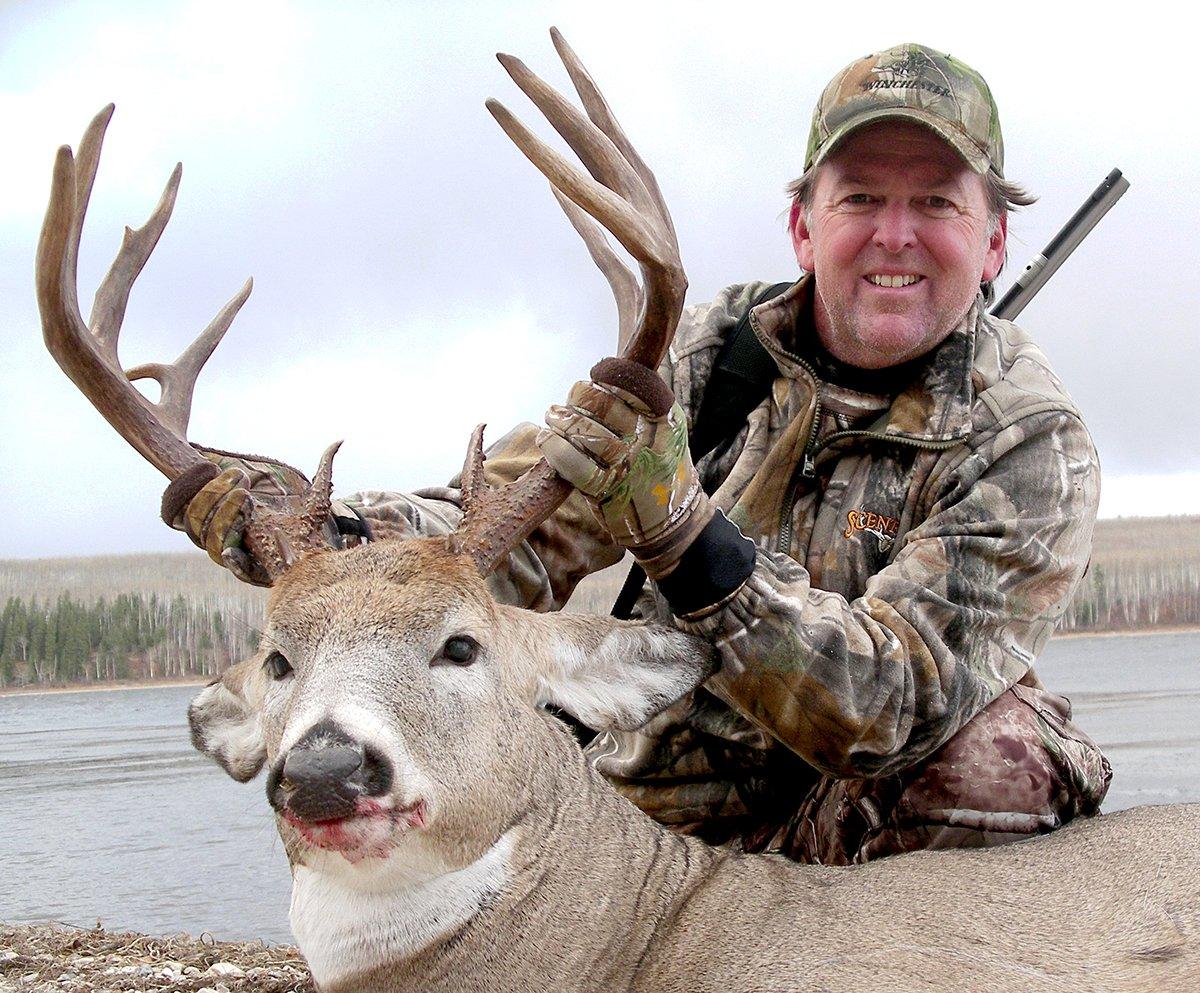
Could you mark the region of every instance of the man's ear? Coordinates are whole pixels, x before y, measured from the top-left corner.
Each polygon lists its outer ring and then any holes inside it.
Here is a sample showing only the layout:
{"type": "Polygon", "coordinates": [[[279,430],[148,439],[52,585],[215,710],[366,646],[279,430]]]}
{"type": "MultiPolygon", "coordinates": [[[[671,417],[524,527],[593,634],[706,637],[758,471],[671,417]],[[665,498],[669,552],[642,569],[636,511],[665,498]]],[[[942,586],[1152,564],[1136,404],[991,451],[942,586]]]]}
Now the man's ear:
{"type": "Polygon", "coordinates": [[[1007,212],[1001,212],[996,221],[995,227],[991,234],[985,258],[981,282],[992,282],[998,275],[1005,260],[1005,254],[1007,223],[1007,212]]]}
{"type": "Polygon", "coordinates": [[[789,231],[796,259],[801,269],[807,272],[813,272],[815,262],[811,237],[804,209],[799,203],[794,201],[790,209],[789,218],[789,231]]]}
{"type": "Polygon", "coordinates": [[[267,676],[263,668],[263,653],[257,653],[249,659],[229,668],[218,681],[210,684],[194,698],[188,710],[188,718],[194,747],[217,761],[231,777],[240,782],[248,782],[262,769],[266,758],[266,747],[261,721],[262,705],[267,685],[267,676]]]}
{"type": "Polygon", "coordinates": [[[538,614],[538,702],[557,705],[594,730],[634,730],[702,683],[717,667],[718,654],[712,643],[666,626],[618,620],[609,616],[538,614]]]}

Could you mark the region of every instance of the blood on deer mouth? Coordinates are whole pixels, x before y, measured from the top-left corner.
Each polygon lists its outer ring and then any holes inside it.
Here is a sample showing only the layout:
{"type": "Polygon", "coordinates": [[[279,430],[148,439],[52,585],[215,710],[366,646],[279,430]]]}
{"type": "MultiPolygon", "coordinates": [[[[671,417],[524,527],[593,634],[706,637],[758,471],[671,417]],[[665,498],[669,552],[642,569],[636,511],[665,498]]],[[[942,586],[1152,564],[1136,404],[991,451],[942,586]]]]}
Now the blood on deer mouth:
{"type": "Polygon", "coordinates": [[[389,806],[375,798],[361,797],[356,803],[355,812],[349,816],[317,821],[307,821],[286,808],[281,814],[282,820],[292,827],[301,840],[309,846],[338,853],[353,863],[368,858],[386,858],[409,831],[425,829],[427,822],[427,809],[424,799],[403,807],[389,806]]]}

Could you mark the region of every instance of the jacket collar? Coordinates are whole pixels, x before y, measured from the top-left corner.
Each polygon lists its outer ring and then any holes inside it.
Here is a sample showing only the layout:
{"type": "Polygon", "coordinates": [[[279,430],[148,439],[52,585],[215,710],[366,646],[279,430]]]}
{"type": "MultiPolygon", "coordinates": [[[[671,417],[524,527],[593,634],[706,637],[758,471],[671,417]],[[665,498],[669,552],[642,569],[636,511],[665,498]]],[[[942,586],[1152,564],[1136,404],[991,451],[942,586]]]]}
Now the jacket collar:
{"type": "MultiPolygon", "coordinates": [[[[971,412],[975,398],[972,376],[977,325],[983,312],[982,298],[978,296],[965,316],[943,342],[934,349],[912,383],[896,396],[890,406],[868,430],[879,433],[916,440],[938,442],[960,440],[971,432],[971,412]]],[[[807,380],[817,385],[811,368],[782,344],[801,334],[815,334],[808,319],[810,298],[814,285],[812,276],[807,274],[784,293],[754,308],[751,315],[751,326],[784,375],[789,378],[807,380]]]]}

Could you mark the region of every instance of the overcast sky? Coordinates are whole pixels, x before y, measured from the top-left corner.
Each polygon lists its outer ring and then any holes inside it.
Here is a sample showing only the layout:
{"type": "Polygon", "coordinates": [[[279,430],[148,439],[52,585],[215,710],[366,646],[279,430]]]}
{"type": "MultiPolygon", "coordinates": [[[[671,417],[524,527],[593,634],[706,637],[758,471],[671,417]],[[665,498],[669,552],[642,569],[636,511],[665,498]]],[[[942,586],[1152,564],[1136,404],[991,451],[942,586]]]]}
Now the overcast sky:
{"type": "Polygon", "coordinates": [[[440,483],[458,468],[471,426],[487,420],[492,439],[517,420],[535,418],[616,341],[609,290],[536,173],[493,123],[482,102],[496,95],[531,124],[538,117],[491,56],[508,50],[565,89],[546,28],[558,24],[586,63],[660,183],[675,220],[694,303],[735,281],[791,278],[796,270],[782,221],[784,186],[800,169],[813,102],[828,79],[852,58],[910,39],[949,51],[985,74],[1001,108],[1009,175],[1041,194],[1041,202],[1010,220],[1010,275],[1020,270],[1115,164],[1132,180],[1131,190],[1022,316],[1082,408],[1102,454],[1105,515],[1200,513],[1200,301],[1195,278],[1200,152],[1194,105],[1195,43],[1160,3],[1140,3],[1121,21],[1061,16],[1047,3],[945,4],[655,3],[170,3],[9,3],[0,8],[0,115],[6,133],[0,185],[0,446],[0,558],[183,549],[191,546],[157,519],[163,478],[110,430],[44,352],[33,292],[33,256],[56,146],[76,142],[98,108],[116,102],[80,253],[79,286],[84,313],[127,225],[143,224],[176,160],[185,164],[176,214],[133,294],[120,347],[124,364],[173,359],[250,274],[256,290],[198,383],[192,440],[275,456],[309,470],[329,440],[346,439],[335,470],[338,491],[440,483]]]}

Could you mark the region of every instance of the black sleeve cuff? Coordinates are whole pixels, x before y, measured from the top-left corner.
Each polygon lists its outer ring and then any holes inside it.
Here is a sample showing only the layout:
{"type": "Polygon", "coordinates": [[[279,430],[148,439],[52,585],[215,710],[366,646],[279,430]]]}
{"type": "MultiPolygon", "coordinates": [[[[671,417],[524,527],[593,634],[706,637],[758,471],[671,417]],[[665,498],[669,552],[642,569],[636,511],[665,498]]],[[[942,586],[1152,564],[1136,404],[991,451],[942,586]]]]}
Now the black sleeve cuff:
{"type": "Polygon", "coordinates": [[[356,536],[366,543],[375,539],[369,524],[356,508],[344,504],[351,512],[352,516],[333,514],[333,519],[339,534],[343,536],[356,536]]]}
{"type": "Polygon", "coordinates": [[[756,545],[718,510],[709,522],[683,554],[676,568],[657,582],[658,589],[667,600],[673,613],[678,616],[689,614],[720,602],[738,589],[752,573],[756,558],[756,545]]]}

